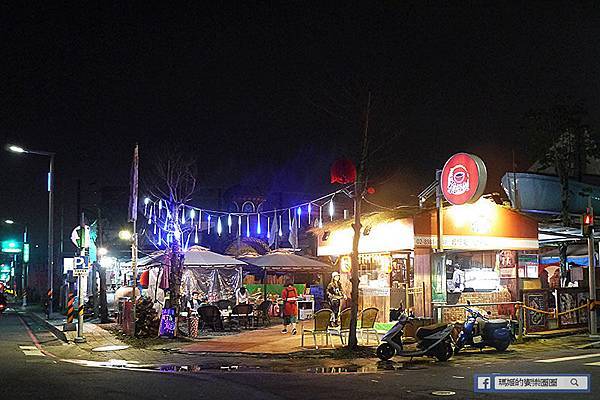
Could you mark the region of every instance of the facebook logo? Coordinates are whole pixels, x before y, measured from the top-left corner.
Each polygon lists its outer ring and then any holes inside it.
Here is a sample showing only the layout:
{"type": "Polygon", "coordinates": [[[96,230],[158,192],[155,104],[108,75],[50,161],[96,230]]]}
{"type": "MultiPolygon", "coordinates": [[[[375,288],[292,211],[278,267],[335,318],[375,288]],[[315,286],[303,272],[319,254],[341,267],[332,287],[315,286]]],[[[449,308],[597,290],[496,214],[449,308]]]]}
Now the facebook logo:
{"type": "Polygon", "coordinates": [[[483,376],[479,375],[475,377],[476,379],[476,390],[474,391],[490,391],[493,389],[492,384],[492,377],[490,376],[483,376]]]}

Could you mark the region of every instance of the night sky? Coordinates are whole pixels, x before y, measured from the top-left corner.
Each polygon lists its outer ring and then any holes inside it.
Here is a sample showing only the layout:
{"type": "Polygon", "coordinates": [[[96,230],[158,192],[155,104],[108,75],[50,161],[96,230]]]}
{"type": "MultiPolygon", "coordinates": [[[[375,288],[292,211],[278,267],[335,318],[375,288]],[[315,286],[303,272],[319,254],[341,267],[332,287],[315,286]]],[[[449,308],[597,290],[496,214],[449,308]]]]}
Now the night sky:
{"type": "MultiPolygon", "coordinates": [[[[499,191],[499,178],[511,168],[514,149],[518,169],[527,169],[535,151],[518,130],[524,112],[553,104],[558,96],[569,96],[583,102],[590,114],[590,124],[597,127],[600,98],[600,10],[590,2],[567,3],[533,2],[498,6],[445,2],[353,2],[340,6],[293,1],[284,7],[271,7],[261,2],[230,2],[229,7],[175,7],[164,2],[138,7],[122,4],[66,9],[48,2],[40,7],[15,3],[0,6],[1,57],[0,78],[0,144],[12,143],[57,153],[58,212],[64,203],[67,226],[75,225],[75,181],[83,180],[84,201],[93,201],[90,190],[105,185],[127,185],[133,143],[140,143],[141,169],[147,172],[157,156],[176,143],[197,157],[202,191],[237,184],[259,185],[268,193],[282,190],[321,195],[334,189],[328,184],[329,165],[336,157],[356,155],[361,135],[361,116],[369,89],[373,95],[371,156],[369,176],[377,191],[374,200],[385,205],[416,204],[415,195],[433,180],[435,171],[455,151],[478,153],[487,163],[490,174],[488,191],[499,191]]],[[[0,155],[0,217],[29,222],[43,243],[46,217],[45,186],[47,159],[30,155],[17,155],[2,151],[0,155]]]]}

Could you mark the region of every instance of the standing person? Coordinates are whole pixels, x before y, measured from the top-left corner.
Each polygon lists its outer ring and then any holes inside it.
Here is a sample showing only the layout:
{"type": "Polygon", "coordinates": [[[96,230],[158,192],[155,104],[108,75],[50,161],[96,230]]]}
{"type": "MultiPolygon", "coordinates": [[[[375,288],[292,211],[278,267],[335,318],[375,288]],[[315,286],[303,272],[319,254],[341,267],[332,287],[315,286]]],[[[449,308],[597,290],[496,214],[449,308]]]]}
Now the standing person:
{"type": "Polygon", "coordinates": [[[236,298],[236,304],[248,304],[249,297],[247,289],[243,286],[241,286],[241,287],[237,289],[235,294],[236,298]]]}
{"type": "Polygon", "coordinates": [[[284,327],[282,331],[283,335],[287,333],[287,326],[291,324],[292,326],[292,335],[296,335],[297,332],[296,327],[298,309],[297,304],[298,293],[292,282],[288,282],[282,292],[281,296],[284,302],[283,311],[284,327]]]}
{"type": "Polygon", "coordinates": [[[334,321],[333,320],[334,325],[337,325],[340,308],[340,303],[342,299],[347,299],[347,297],[343,291],[342,285],[340,280],[341,278],[339,272],[333,272],[331,281],[327,287],[327,296],[332,308],[334,321]]]}
{"type": "Polygon", "coordinates": [[[199,292],[193,292],[192,295],[191,299],[188,300],[188,307],[192,312],[196,312],[197,310],[200,306],[200,296],[199,292]]]}

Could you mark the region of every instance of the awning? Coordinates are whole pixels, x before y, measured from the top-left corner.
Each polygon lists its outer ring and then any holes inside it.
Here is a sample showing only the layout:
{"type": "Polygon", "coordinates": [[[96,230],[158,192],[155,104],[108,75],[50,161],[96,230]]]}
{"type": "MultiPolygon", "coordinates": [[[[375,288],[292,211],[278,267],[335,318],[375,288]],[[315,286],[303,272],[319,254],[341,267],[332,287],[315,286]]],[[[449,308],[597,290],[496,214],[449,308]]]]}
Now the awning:
{"type": "Polygon", "coordinates": [[[310,258],[286,252],[277,251],[261,256],[252,256],[240,257],[241,260],[250,265],[262,268],[267,271],[290,272],[332,272],[333,266],[329,264],[310,258]]]}
{"type": "Polygon", "coordinates": [[[185,253],[184,264],[187,267],[217,266],[233,266],[246,265],[245,262],[229,256],[227,256],[212,252],[205,248],[198,246],[193,246],[185,253]]]}

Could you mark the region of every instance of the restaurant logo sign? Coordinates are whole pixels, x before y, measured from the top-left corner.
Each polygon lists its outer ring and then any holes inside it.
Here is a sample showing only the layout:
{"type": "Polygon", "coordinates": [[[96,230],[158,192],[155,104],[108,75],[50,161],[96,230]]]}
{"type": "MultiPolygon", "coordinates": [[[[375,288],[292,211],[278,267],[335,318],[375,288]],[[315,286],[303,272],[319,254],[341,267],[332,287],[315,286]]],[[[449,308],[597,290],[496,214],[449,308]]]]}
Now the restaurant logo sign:
{"type": "Polygon", "coordinates": [[[440,183],[443,194],[447,201],[454,205],[459,205],[476,202],[481,196],[485,188],[487,180],[487,171],[484,163],[479,157],[471,154],[463,153],[457,153],[450,158],[445,164],[443,169],[440,183]]]}

